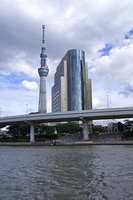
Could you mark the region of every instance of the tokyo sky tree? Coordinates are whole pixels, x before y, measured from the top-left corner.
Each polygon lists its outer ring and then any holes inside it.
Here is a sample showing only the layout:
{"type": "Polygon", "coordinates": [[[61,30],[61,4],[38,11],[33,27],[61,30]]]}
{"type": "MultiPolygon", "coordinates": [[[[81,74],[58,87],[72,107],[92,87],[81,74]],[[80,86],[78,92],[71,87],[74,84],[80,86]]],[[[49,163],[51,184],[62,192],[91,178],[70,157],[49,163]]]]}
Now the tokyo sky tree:
{"type": "Polygon", "coordinates": [[[49,70],[46,62],[47,54],[46,55],[45,40],[45,25],[42,25],[42,45],[40,57],[41,59],[41,65],[39,69],[38,67],[38,71],[40,78],[40,86],[39,99],[39,103],[38,112],[42,113],[46,113],[47,112],[46,103],[46,78],[48,74],[49,70]]]}

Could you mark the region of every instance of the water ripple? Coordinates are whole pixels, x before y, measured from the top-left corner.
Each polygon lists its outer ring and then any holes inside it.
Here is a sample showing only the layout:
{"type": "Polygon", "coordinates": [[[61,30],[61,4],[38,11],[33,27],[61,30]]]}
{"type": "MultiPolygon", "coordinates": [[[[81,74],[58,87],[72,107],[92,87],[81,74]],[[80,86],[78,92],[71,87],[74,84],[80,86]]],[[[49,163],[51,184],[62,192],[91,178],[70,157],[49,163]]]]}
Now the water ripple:
{"type": "Polygon", "coordinates": [[[87,146],[65,147],[4,147],[0,147],[1,152],[0,157],[0,192],[1,190],[0,200],[71,200],[121,200],[132,200],[133,192],[133,172],[132,168],[133,164],[132,157],[132,146],[126,146],[87,146]]]}

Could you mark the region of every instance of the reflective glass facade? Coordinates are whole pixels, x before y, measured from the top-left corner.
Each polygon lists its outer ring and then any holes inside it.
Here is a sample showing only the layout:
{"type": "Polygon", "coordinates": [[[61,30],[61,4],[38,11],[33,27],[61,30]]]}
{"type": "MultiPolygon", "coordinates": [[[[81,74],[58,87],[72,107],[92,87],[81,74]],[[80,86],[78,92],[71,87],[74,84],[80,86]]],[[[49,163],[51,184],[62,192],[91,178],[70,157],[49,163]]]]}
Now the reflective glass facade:
{"type": "Polygon", "coordinates": [[[68,109],[71,110],[82,110],[86,109],[85,94],[85,84],[84,84],[86,80],[85,79],[85,55],[84,51],[75,49],[73,50],[68,51],[68,84],[69,98],[68,96],[69,101],[68,109]]]}
{"type": "Polygon", "coordinates": [[[56,70],[56,72],[54,78],[54,85],[52,88],[52,112],[61,112],[66,111],[79,110],[92,109],[91,85],[91,81],[88,77],[88,68],[85,62],[85,52],[81,50],[77,49],[72,49],[67,52],[61,61],[56,70]]]}

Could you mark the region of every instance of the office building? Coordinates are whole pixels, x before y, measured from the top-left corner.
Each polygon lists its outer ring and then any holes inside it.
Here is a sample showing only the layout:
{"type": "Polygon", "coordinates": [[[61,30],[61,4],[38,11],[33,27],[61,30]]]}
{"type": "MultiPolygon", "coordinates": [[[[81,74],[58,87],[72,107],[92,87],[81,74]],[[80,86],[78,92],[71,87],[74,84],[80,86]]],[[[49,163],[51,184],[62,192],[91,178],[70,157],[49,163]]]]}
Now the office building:
{"type": "Polygon", "coordinates": [[[54,76],[54,85],[52,88],[52,112],[61,112],[77,110],[81,110],[92,109],[92,98],[91,85],[91,81],[88,77],[88,67],[85,61],[85,52],[81,50],[77,49],[72,49],[67,52],[57,67],[56,72],[54,76]]]}

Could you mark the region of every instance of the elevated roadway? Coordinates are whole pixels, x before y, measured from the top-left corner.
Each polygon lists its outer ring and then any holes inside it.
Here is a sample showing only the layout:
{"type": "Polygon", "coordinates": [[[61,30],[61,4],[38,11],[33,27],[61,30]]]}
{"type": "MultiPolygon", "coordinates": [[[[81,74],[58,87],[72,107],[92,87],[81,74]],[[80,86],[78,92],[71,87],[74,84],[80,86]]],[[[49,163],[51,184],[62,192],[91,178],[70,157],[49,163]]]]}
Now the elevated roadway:
{"type": "Polygon", "coordinates": [[[118,119],[133,118],[133,107],[125,107],[124,108],[120,108],[100,109],[94,109],[90,110],[74,111],[63,112],[49,113],[31,113],[27,115],[21,115],[13,116],[1,117],[0,120],[0,127],[7,125],[17,124],[24,123],[29,123],[31,128],[30,134],[31,136],[30,141],[34,140],[34,124],[37,123],[54,122],[73,121],[82,121],[83,123],[83,137],[86,141],[88,138],[88,122],[93,120],[114,119],[118,119]]]}

